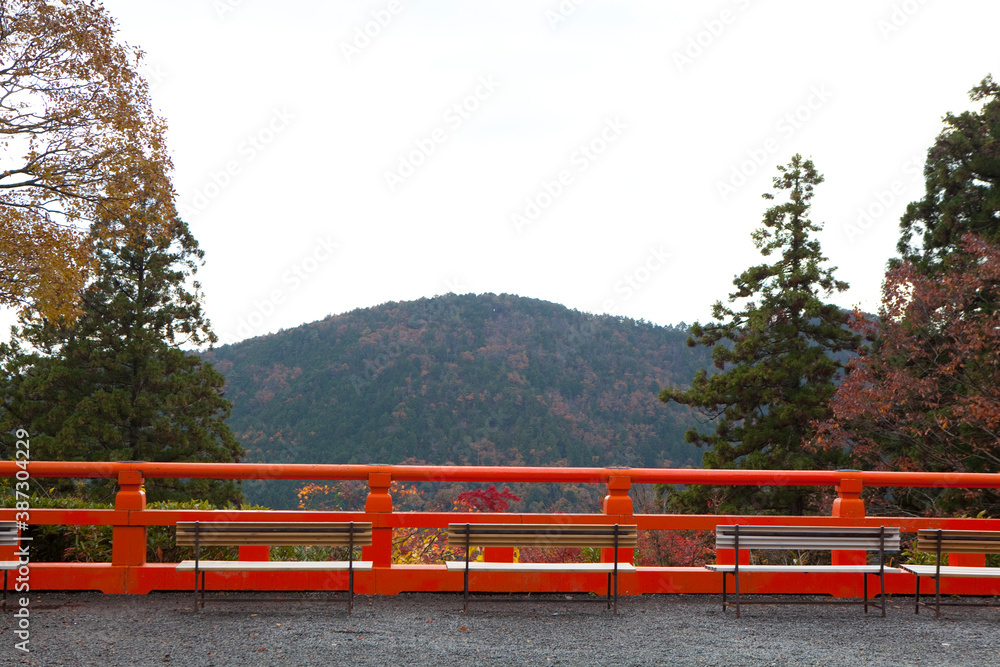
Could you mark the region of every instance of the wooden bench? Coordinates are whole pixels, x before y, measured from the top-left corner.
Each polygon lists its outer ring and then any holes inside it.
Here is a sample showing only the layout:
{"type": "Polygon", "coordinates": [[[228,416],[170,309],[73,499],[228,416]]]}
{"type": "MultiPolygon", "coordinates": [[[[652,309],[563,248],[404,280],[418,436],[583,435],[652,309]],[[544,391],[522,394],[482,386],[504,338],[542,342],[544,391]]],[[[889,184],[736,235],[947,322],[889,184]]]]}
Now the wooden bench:
{"type": "Polygon", "coordinates": [[[633,563],[618,561],[618,549],[634,549],[637,543],[637,527],[633,525],[605,524],[579,524],[575,525],[557,524],[464,524],[449,524],[447,538],[452,547],[459,546],[464,549],[465,561],[446,561],[448,571],[464,571],[464,611],[468,612],[470,572],[606,573],[608,577],[607,604],[617,615],[618,605],[618,576],[620,572],[635,572],[633,563]],[[615,550],[615,562],[599,563],[511,563],[471,561],[471,549],[479,547],[610,548],[615,550]]]}
{"type": "MultiPolygon", "coordinates": [[[[17,521],[0,521],[0,547],[18,546],[20,541],[18,525],[17,521]]],[[[8,571],[19,569],[22,564],[19,559],[10,561],[0,561],[0,567],[3,571],[3,610],[6,612],[8,585],[8,571]]]]}
{"type": "Polygon", "coordinates": [[[942,577],[967,577],[1000,578],[1000,568],[980,566],[962,566],[942,565],[943,554],[1000,554],[1000,532],[929,529],[920,529],[918,533],[914,551],[936,554],[937,560],[936,565],[902,564],[902,568],[916,576],[915,599],[915,613],[919,613],[921,604],[935,609],[936,617],[940,617],[940,606],[998,606],[993,604],[984,603],[940,602],[940,582],[942,577]],[[933,604],[920,602],[920,577],[932,577],[935,583],[935,600],[933,604]]]}
{"type": "Polygon", "coordinates": [[[196,522],[176,523],[176,542],[178,546],[190,546],[194,548],[194,559],[179,562],[177,571],[194,571],[195,613],[205,604],[205,572],[210,571],[223,572],[246,571],[284,572],[293,571],[348,571],[347,601],[349,614],[353,609],[354,585],[354,571],[371,571],[373,562],[354,560],[354,548],[372,545],[372,524],[354,522],[334,523],[280,522],[196,522]],[[206,546],[316,546],[347,547],[349,555],[346,561],[253,561],[201,560],[200,549],[206,546]]]}
{"type": "MultiPolygon", "coordinates": [[[[879,608],[885,618],[885,573],[901,573],[901,569],[883,566],[885,551],[900,551],[899,529],[895,527],[771,526],[731,525],[718,525],[716,533],[716,550],[735,550],[735,564],[711,564],[704,566],[710,570],[722,573],[723,612],[731,605],[736,607],[736,617],[740,618],[740,599],[739,574],[746,572],[791,573],[860,573],[863,579],[864,599],[860,602],[831,601],[838,604],[864,604],[866,614],[869,605],[879,608]],[[878,565],[786,565],[739,564],[741,550],[861,550],[878,552],[878,565]],[[881,595],[880,605],[868,599],[868,574],[879,576],[881,595]],[[732,603],[727,601],[726,574],[733,574],[736,602],[732,603]]],[[[752,601],[743,604],[776,603],[780,601],[752,601]]]]}

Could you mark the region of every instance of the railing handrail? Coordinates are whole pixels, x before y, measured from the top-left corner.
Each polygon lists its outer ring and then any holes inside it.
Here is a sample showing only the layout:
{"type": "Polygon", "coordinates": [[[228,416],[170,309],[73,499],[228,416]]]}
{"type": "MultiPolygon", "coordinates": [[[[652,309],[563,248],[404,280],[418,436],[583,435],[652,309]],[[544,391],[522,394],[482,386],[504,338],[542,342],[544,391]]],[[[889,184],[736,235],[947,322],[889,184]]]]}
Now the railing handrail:
{"type": "MultiPolygon", "coordinates": [[[[492,466],[394,465],[226,463],[30,461],[27,465],[32,477],[89,478],[114,478],[123,472],[140,472],[144,478],[278,479],[305,480],[367,480],[371,474],[389,474],[394,481],[489,482],[607,483],[613,477],[629,478],[632,484],[684,484],[837,486],[844,480],[859,480],[867,487],[925,487],[1000,488],[1000,473],[953,473],[931,472],[789,470],[730,470],[681,468],[631,468],[492,466]]],[[[13,477],[24,466],[23,462],[1,461],[0,476],[13,477]]]]}
{"type": "MultiPolygon", "coordinates": [[[[738,470],[538,467],[220,463],[100,462],[0,461],[0,476],[27,478],[112,478],[118,485],[113,509],[29,508],[31,502],[21,499],[0,510],[0,518],[17,520],[22,525],[87,525],[111,527],[111,562],[96,563],[31,562],[31,589],[91,589],[114,593],[144,593],[153,590],[179,590],[190,586],[189,576],[176,570],[176,564],[147,562],[149,527],[174,525],[177,521],[222,518],[229,520],[355,520],[373,523],[373,544],[363,548],[364,559],[374,562],[373,570],[359,580],[362,591],[388,595],[405,591],[456,591],[456,582],[440,563],[394,564],[394,549],[414,535],[419,540],[457,520],[544,523],[634,522],[643,531],[711,531],[720,523],[813,525],[894,525],[906,532],[928,527],[1000,530],[1000,519],[867,517],[862,492],[868,486],[1000,488],[1000,474],[900,472],[882,471],[738,470]],[[302,480],[360,480],[369,487],[363,509],[350,512],[314,512],[299,510],[241,510],[149,509],[143,485],[150,478],[265,479],[302,480]],[[506,513],[495,515],[448,512],[401,512],[393,506],[393,482],[541,483],[604,484],[606,492],[599,513],[577,514],[506,513]],[[798,517],[637,514],[630,491],[636,484],[675,484],[827,486],[836,489],[829,517],[798,517]]],[[[628,593],[718,592],[719,582],[709,571],[699,567],[646,568],[638,569],[623,580],[628,593]]],[[[523,579],[523,575],[492,573],[478,583],[486,591],[511,592],[597,590],[605,584],[585,574],[523,579]]],[[[329,574],[302,572],[279,578],[217,576],[214,585],[235,590],[327,590],[330,586],[329,574]]],[[[849,574],[831,574],[812,582],[763,580],[748,584],[759,592],[805,592],[843,597],[858,594],[861,580],[849,574]]],[[[976,579],[947,584],[949,593],[980,594],[991,589],[976,579]]],[[[835,565],[863,564],[865,552],[833,550],[830,558],[835,565]]],[[[682,533],[678,538],[683,558],[694,558],[700,546],[682,533]]],[[[239,557],[245,560],[268,559],[268,548],[241,547],[239,557]]],[[[511,562],[514,549],[487,548],[484,559],[511,562]]],[[[599,555],[602,561],[631,558],[631,553],[616,554],[614,549],[604,549],[599,555]]],[[[908,592],[907,580],[899,578],[888,581],[893,592],[908,592]]],[[[716,554],[716,560],[736,558],[724,550],[716,554]]],[[[654,552],[671,546],[660,546],[647,542],[654,552]]]]}

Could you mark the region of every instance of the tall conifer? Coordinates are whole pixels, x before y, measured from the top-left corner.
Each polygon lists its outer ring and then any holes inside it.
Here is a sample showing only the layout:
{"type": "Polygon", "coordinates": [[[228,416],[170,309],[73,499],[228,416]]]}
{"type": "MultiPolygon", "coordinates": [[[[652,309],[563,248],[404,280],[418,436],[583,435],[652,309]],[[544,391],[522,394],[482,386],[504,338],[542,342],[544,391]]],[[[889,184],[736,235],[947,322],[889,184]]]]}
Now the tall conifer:
{"type": "MultiPolygon", "coordinates": [[[[704,468],[805,469],[835,466],[834,454],[804,452],[802,442],[810,433],[809,422],[829,415],[828,403],[842,365],[835,354],[856,348],[858,338],[846,328],[847,313],[822,299],[849,286],[834,278],[835,267],[825,268],[820,243],[811,236],[822,229],[808,218],[815,186],[824,181],[811,162],[796,154],[774,179],[774,189],[787,192],[788,200],[766,210],[762,226],[751,234],[763,257],[777,256],[773,263],[753,266],[735,278],[728,306],[718,302],[713,306],[714,323],[693,325],[688,346],[711,346],[715,372],[698,371],[688,389],[666,388],[660,394],[661,400],[678,402],[696,408],[715,429],[707,434],[693,428],[685,434],[688,441],[708,448],[703,457],[704,468]]],[[[811,489],[785,486],[717,488],[693,485],[683,491],[671,490],[670,505],[681,511],[803,513],[808,509],[811,489]]]]}
{"type": "MultiPolygon", "coordinates": [[[[190,280],[204,256],[184,222],[176,218],[165,234],[150,238],[144,208],[139,207],[126,217],[96,222],[93,234],[98,265],[95,279],[81,295],[82,314],[71,324],[23,316],[10,344],[0,347],[4,363],[4,400],[0,410],[4,429],[25,428],[31,435],[33,460],[122,461],[126,460],[226,462],[238,460],[243,451],[225,422],[232,404],[223,395],[224,378],[213,366],[180,346],[212,343],[217,340],[202,310],[200,285],[190,280]]],[[[200,498],[223,504],[243,497],[235,483],[209,480],[148,480],[145,487],[150,500],[200,498]]],[[[92,491],[107,494],[110,485],[96,483],[92,491]]]]}

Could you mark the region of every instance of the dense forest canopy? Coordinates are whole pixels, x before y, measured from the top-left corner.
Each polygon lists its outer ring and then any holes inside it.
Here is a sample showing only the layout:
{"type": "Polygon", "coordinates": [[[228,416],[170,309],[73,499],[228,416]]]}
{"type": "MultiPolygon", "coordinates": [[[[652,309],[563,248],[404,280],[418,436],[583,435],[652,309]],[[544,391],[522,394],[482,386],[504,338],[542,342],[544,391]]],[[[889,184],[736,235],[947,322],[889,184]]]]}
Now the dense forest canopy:
{"type": "MultiPolygon", "coordinates": [[[[549,302],[508,295],[451,295],[362,309],[214,350],[206,355],[227,378],[227,395],[234,403],[229,423],[247,451],[247,460],[304,463],[385,463],[420,462],[461,465],[698,466],[701,452],[684,441],[684,434],[695,418],[685,406],[664,406],[656,397],[661,387],[686,384],[696,371],[710,365],[707,351],[686,348],[687,326],[663,327],[624,318],[585,314],[549,302]]],[[[247,483],[246,491],[251,501],[286,507],[293,497],[290,489],[270,481],[266,485],[247,483]]]]}

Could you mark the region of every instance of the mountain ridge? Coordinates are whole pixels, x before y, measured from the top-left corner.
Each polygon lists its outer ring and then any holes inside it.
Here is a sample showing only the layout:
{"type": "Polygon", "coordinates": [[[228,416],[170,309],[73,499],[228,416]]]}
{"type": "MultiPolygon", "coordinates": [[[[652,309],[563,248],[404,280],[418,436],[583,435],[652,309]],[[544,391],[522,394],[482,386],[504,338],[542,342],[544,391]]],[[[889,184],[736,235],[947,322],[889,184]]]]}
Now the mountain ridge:
{"type": "MultiPolygon", "coordinates": [[[[234,402],[229,424],[247,450],[246,460],[297,463],[423,463],[465,465],[683,466],[700,464],[700,451],[684,441],[684,433],[696,420],[685,406],[663,404],[656,396],[664,385],[685,386],[698,369],[710,366],[709,349],[686,347],[687,326],[665,327],[621,317],[582,313],[554,303],[506,294],[448,295],[363,308],[257,338],[219,347],[204,354],[227,378],[227,397],[234,402]]],[[[267,499],[272,506],[288,504],[287,491],[259,496],[257,484],[247,483],[247,495],[255,502],[267,499]]]]}

